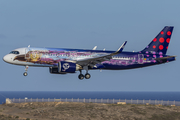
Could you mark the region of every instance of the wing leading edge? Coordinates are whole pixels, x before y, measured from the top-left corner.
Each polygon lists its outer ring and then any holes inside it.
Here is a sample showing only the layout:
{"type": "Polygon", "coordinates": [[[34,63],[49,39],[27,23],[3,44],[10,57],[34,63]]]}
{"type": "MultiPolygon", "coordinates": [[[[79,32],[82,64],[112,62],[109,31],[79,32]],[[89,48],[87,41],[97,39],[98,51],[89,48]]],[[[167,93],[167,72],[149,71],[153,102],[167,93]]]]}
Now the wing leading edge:
{"type": "Polygon", "coordinates": [[[90,66],[92,68],[97,64],[99,64],[104,61],[108,61],[113,58],[111,57],[115,55],[116,55],[122,52],[127,42],[126,40],[117,51],[113,53],[101,56],[92,58],[85,59],[76,61],[76,63],[82,66],[90,66]]]}

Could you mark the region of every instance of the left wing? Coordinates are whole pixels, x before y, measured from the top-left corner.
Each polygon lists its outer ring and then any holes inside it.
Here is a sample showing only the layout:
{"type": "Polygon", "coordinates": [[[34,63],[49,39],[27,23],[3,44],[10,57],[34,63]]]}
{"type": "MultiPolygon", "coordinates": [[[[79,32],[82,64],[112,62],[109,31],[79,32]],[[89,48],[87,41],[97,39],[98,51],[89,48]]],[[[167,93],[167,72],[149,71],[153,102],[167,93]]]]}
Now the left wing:
{"type": "Polygon", "coordinates": [[[117,51],[113,53],[101,56],[98,57],[85,59],[76,61],[76,63],[82,66],[89,66],[93,68],[96,64],[102,64],[100,63],[104,61],[108,61],[113,58],[111,57],[115,55],[116,55],[122,52],[127,42],[126,40],[117,51]]]}

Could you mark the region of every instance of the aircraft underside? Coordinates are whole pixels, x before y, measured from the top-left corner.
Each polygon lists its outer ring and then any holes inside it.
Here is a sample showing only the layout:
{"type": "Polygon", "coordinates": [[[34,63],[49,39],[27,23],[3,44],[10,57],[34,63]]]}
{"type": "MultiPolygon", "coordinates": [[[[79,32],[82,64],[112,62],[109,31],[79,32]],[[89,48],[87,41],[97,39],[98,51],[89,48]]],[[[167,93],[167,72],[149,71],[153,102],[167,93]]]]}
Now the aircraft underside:
{"type": "MultiPolygon", "coordinates": [[[[132,53],[134,54],[130,56],[132,57],[127,57],[128,56],[124,53],[121,54],[121,55],[113,57],[114,58],[108,61],[101,62],[100,64],[96,64],[96,65],[92,67],[88,66],[87,68],[82,67],[79,65],[75,63],[73,63],[61,61],[60,60],[58,64],[39,63],[37,62],[34,63],[28,62],[23,63],[26,64],[26,72],[22,75],[27,76],[27,74],[28,66],[41,67],[49,67],[49,72],[53,74],[60,74],[75,73],[76,71],[80,71],[80,73],[78,77],[79,79],[83,79],[84,78],[88,79],[92,76],[88,73],[88,70],[95,70],[99,69],[108,70],[122,70],[140,68],[155,65],[169,62],[175,60],[175,57],[173,57],[163,60],[155,60],[155,58],[148,59],[147,56],[152,56],[154,55],[145,54],[133,55],[138,53],[132,53]],[[82,74],[82,70],[86,70],[86,74],[84,75],[82,74]],[[142,56],[140,57],[134,58],[131,56],[142,56]],[[123,58],[123,54],[125,54],[126,57],[124,57],[123,58]],[[61,71],[60,69],[61,67],[61,71]],[[70,70],[67,70],[68,69],[70,70]]],[[[156,57],[158,56],[157,54],[156,57]]],[[[22,63],[21,64],[22,66],[22,63]]]]}

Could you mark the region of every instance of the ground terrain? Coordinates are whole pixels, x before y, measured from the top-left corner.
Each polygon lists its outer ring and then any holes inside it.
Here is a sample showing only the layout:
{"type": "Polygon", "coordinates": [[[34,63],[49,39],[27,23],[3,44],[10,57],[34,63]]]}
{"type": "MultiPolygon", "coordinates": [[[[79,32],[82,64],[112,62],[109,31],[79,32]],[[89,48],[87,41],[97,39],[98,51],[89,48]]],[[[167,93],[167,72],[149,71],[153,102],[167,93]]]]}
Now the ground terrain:
{"type": "Polygon", "coordinates": [[[31,103],[20,103],[4,104],[0,105],[0,120],[180,120],[180,108],[179,106],[175,106],[147,105],[137,105],[129,104],[123,105],[111,104],[89,103],[79,103],[57,102],[33,102],[31,103]]]}

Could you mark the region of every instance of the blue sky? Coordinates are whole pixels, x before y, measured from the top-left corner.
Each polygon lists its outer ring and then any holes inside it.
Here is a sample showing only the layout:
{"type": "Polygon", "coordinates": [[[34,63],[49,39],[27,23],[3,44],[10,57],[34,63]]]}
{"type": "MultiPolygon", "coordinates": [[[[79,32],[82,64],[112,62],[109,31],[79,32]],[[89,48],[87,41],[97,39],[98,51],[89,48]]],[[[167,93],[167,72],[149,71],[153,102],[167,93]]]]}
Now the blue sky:
{"type": "Polygon", "coordinates": [[[153,0],[149,1],[139,0],[138,1],[132,0],[125,1],[117,0],[92,0],[88,1],[82,0],[70,0],[66,1],[56,0],[31,0],[27,1],[21,0],[12,1],[1,0],[0,3],[0,56],[1,58],[15,48],[25,47],[29,45],[32,47],[44,47],[67,48],[90,49],[97,45],[99,50],[106,48],[106,50],[117,50],[124,41],[128,41],[124,50],[125,51],[138,51],[144,49],[157,34],[162,30],[164,26],[174,26],[172,37],[167,54],[170,55],[177,55],[177,60],[173,62],[166,64],[131,70],[122,70],[116,71],[104,70],[101,72],[98,70],[90,71],[91,79],[80,81],[78,78],[79,72],[74,74],[58,75],[49,74],[49,68],[44,68],[30,67],[28,71],[28,76],[24,78],[23,73],[25,68],[22,66],[7,64],[1,59],[0,63],[1,67],[0,91],[180,91],[180,76],[179,72],[180,60],[178,59],[180,55],[180,35],[180,22],[179,9],[180,0],[169,1],[171,0],[153,0]]]}

